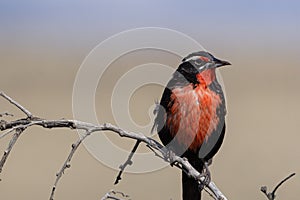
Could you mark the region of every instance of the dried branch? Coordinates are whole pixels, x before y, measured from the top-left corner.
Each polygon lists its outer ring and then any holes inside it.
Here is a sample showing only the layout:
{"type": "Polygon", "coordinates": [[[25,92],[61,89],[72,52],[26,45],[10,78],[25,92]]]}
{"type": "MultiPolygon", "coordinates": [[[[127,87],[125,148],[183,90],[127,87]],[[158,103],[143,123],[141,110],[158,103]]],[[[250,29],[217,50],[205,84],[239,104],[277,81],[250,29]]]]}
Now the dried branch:
{"type": "Polygon", "coordinates": [[[130,196],[125,194],[122,192],[112,190],[108,192],[100,199],[103,200],[111,199],[116,200],[125,200],[124,198],[128,199],[126,200],[132,200],[129,198],[130,196]],[[115,196],[118,195],[122,197],[120,198],[115,196]]]}
{"type": "MultiPolygon", "coordinates": [[[[175,163],[174,166],[178,167],[196,180],[201,184],[204,180],[204,177],[196,170],[192,166],[187,159],[178,156],[172,153],[157,141],[151,138],[144,136],[143,134],[126,131],[118,127],[108,123],[101,125],[95,125],[90,123],[73,120],[62,119],[58,120],[48,120],[33,116],[29,111],[12,99],[0,91],[0,95],[6,99],[21,110],[27,115],[27,119],[20,119],[15,121],[7,122],[1,119],[0,126],[0,131],[9,130],[1,135],[0,138],[5,136],[14,131],[15,133],[12,138],[7,149],[4,154],[0,163],[0,173],[10,152],[18,138],[25,129],[31,126],[39,126],[50,129],[53,128],[61,128],[63,127],[72,129],[83,130],[85,131],[84,135],[79,139],[78,139],[76,143],[72,144],[72,149],[59,172],[56,174],[56,178],[55,182],[51,191],[50,200],[53,200],[55,192],[57,185],[65,170],[70,167],[70,163],[73,156],[75,152],[80,145],[84,139],[95,132],[104,131],[111,131],[117,133],[119,136],[133,139],[137,141],[145,143],[155,154],[162,158],[167,162],[171,163],[175,163]]],[[[227,199],[216,186],[212,181],[206,186],[213,194],[215,199],[220,200],[227,200],[227,199]]],[[[129,164],[134,153],[136,149],[133,149],[127,160],[129,164]]]]}
{"type": "Polygon", "coordinates": [[[0,162],[0,172],[1,174],[4,165],[13,147],[17,141],[17,140],[21,134],[25,129],[17,128],[19,129],[16,129],[14,134],[12,138],[9,143],[9,144],[7,148],[4,152],[3,156],[0,162]]]}
{"type": "Polygon", "coordinates": [[[295,173],[293,173],[291,174],[280,182],[279,182],[272,192],[268,193],[267,190],[267,186],[263,186],[261,187],[261,191],[265,194],[268,199],[269,200],[275,200],[276,195],[275,194],[277,190],[282,184],[295,175],[295,173]]]}
{"type": "Polygon", "coordinates": [[[0,139],[1,139],[8,135],[14,131],[15,131],[15,129],[11,129],[5,132],[0,135],[0,139]]]}
{"type": "Polygon", "coordinates": [[[7,112],[2,112],[4,113],[0,113],[0,117],[6,116],[10,116],[13,117],[14,115],[7,112]]]}
{"type": "Polygon", "coordinates": [[[18,108],[24,113],[25,113],[25,115],[29,118],[33,117],[32,116],[31,112],[30,112],[25,108],[18,103],[14,100],[8,96],[4,93],[0,91],[0,96],[1,96],[12,104],[16,106],[18,108]]]}
{"type": "Polygon", "coordinates": [[[70,162],[75,152],[84,139],[92,133],[90,131],[86,131],[84,135],[84,136],[79,138],[76,143],[72,144],[72,148],[70,154],[69,152],[68,158],[67,158],[59,172],[56,175],[56,179],[51,191],[50,200],[53,200],[54,198],[55,191],[57,186],[58,182],[64,173],[65,169],[69,168],[71,167],[70,162]]]}
{"type": "Polygon", "coordinates": [[[120,171],[116,179],[114,184],[118,184],[121,179],[121,176],[127,165],[132,165],[133,161],[132,163],[132,160],[131,160],[138,147],[140,143],[140,142],[141,141],[137,140],[132,150],[124,164],[119,167],[120,169],[120,171]]]}

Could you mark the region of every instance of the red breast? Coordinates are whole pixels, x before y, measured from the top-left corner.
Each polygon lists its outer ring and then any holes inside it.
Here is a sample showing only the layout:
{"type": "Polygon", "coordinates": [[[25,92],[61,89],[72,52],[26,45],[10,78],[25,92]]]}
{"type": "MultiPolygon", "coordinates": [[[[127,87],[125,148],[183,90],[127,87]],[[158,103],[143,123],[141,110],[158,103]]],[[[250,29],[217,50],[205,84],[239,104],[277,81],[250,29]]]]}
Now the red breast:
{"type": "Polygon", "coordinates": [[[210,70],[210,69],[197,74],[197,78],[200,84],[190,84],[184,87],[179,87],[172,90],[171,101],[173,104],[170,111],[171,113],[167,118],[167,124],[170,128],[170,132],[172,137],[176,137],[177,142],[181,145],[183,145],[193,151],[197,152],[204,140],[208,138],[211,134],[216,129],[219,122],[219,119],[217,115],[217,109],[221,103],[221,98],[213,91],[208,87],[216,78],[214,69],[210,70]]]}

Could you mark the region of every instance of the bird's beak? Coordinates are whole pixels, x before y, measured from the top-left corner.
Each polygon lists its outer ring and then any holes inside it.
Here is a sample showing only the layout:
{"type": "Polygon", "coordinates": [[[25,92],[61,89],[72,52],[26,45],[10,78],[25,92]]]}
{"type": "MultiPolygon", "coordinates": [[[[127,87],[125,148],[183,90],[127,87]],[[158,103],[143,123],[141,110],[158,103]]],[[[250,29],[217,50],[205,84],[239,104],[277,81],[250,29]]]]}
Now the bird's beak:
{"type": "Polygon", "coordinates": [[[227,61],[217,59],[216,57],[214,60],[216,68],[221,67],[227,65],[231,65],[231,63],[227,61]]]}
{"type": "Polygon", "coordinates": [[[215,61],[216,68],[223,66],[230,65],[232,64],[230,62],[217,59],[215,61]]]}

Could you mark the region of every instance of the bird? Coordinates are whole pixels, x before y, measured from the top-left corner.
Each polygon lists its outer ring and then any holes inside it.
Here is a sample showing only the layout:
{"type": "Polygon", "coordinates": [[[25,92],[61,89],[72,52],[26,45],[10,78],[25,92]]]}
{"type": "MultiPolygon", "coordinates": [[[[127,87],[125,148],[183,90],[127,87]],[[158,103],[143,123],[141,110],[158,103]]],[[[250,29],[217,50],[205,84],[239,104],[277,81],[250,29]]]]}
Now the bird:
{"type": "MultiPolygon", "coordinates": [[[[176,154],[186,158],[189,162],[197,171],[201,173],[205,171],[208,173],[207,164],[211,162],[213,157],[218,151],[223,141],[225,133],[225,126],[226,106],[224,93],[222,87],[218,81],[216,74],[216,69],[223,66],[231,65],[228,61],[224,61],[217,58],[207,51],[199,51],[190,54],[183,58],[182,62],[174,73],[164,89],[161,99],[154,110],[155,117],[152,131],[156,129],[160,139],[165,146],[176,154]]],[[[190,177],[182,170],[182,196],[183,200],[197,200],[201,199],[201,190],[203,189],[195,179],[190,177]]]]}

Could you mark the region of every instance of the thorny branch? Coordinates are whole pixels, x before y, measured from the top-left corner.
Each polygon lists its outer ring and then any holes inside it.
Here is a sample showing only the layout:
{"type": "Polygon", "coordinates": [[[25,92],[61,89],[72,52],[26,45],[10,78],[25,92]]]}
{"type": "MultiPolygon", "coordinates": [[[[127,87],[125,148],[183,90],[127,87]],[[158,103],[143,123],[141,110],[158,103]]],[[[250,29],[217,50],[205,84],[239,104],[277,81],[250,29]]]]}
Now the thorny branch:
{"type": "MultiPolygon", "coordinates": [[[[191,177],[192,177],[200,183],[204,181],[204,177],[200,176],[201,174],[196,170],[192,166],[187,159],[179,157],[173,153],[171,153],[165,147],[155,140],[147,137],[142,134],[126,131],[118,127],[111,124],[107,123],[100,125],[95,125],[90,123],[74,120],[61,119],[59,120],[48,120],[33,116],[28,110],[8,96],[2,92],[0,92],[0,96],[1,96],[15,106],[21,110],[27,117],[27,118],[17,120],[8,122],[4,120],[0,120],[0,131],[8,131],[0,134],[0,139],[8,135],[13,132],[15,132],[7,148],[4,152],[3,156],[0,162],[0,173],[11,150],[19,137],[24,130],[31,126],[40,126],[47,129],[62,127],[73,129],[82,130],[86,132],[79,138],[76,143],[72,144],[72,149],[60,170],[56,175],[56,179],[51,191],[50,200],[54,199],[55,190],[56,190],[58,182],[62,176],[65,170],[70,167],[70,162],[75,152],[80,145],[84,139],[95,132],[104,131],[111,131],[117,133],[121,137],[130,138],[143,143],[158,155],[162,158],[167,162],[171,163],[175,163],[174,167],[175,166],[179,168],[185,172],[191,177]]],[[[216,186],[212,181],[205,187],[214,194],[214,199],[221,200],[228,200],[216,186]]],[[[129,161],[132,156],[129,156],[129,161]]]]}
{"type": "Polygon", "coordinates": [[[16,106],[18,108],[29,118],[33,117],[32,116],[31,112],[30,112],[25,108],[18,103],[14,100],[8,96],[4,93],[0,91],[0,96],[1,96],[7,100],[12,104],[16,106]]]}
{"type": "Polygon", "coordinates": [[[282,184],[295,175],[295,173],[293,173],[291,174],[280,182],[279,182],[272,192],[267,193],[269,192],[267,192],[267,188],[268,187],[264,186],[261,187],[261,191],[265,194],[268,199],[269,200],[275,200],[276,195],[275,194],[277,190],[282,184]]]}
{"type": "Polygon", "coordinates": [[[11,114],[7,112],[2,112],[4,113],[0,113],[0,117],[6,116],[10,116],[13,117],[13,114],[11,114]]]}
{"type": "Polygon", "coordinates": [[[116,179],[114,184],[118,184],[121,179],[121,176],[123,172],[127,165],[132,165],[133,161],[132,163],[132,160],[131,160],[138,147],[140,143],[140,142],[141,141],[137,140],[132,150],[124,164],[119,167],[120,169],[119,173],[116,179]]]}

